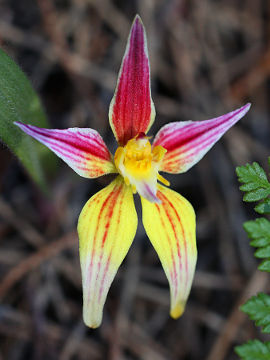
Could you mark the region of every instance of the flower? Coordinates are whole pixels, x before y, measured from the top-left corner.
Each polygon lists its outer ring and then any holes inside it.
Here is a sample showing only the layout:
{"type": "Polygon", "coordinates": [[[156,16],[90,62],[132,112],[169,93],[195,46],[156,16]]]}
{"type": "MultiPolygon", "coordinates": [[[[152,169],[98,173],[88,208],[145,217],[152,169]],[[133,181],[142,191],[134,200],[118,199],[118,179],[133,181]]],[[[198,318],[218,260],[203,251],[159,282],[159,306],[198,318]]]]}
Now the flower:
{"type": "Polygon", "coordinates": [[[146,35],[142,21],[137,14],[131,28],[117,83],[115,93],[110,105],[109,114],[110,125],[119,145],[113,157],[98,132],[89,128],[71,128],[64,130],[45,129],[16,122],[22,130],[45,145],[61,158],[78,174],[87,178],[93,178],[112,173],[118,173],[117,177],[106,187],[94,195],[85,205],[79,217],[78,225],[83,291],[83,317],[86,325],[93,328],[98,327],[102,320],[103,307],[111,284],[119,267],[126,255],[134,239],[137,227],[137,215],[132,194],[138,192],[141,198],[143,224],[147,234],[158,255],[170,284],[171,308],[170,313],[173,318],[178,318],[183,313],[193,279],[197,257],[195,233],[195,214],[191,205],[183,196],[156,182],[159,181],[169,187],[169,182],[160,175],[160,171],[176,174],[185,172],[198,162],[226,131],[245,115],[250,107],[250,103],[228,114],[210,120],[177,122],[170,123],[161,128],[151,145],[147,134],[155,118],[155,108],[151,97],[150,82],[150,71],[146,35]]]}

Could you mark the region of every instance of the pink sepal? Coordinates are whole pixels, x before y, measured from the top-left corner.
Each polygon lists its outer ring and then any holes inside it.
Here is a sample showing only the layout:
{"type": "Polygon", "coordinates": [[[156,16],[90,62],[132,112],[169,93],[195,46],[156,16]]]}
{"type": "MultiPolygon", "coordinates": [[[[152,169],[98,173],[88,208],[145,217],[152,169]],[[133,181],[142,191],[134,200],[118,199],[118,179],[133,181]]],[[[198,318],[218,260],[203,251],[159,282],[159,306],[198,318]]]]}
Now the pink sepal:
{"type": "Polygon", "coordinates": [[[96,130],[85,128],[71,128],[63,130],[40,128],[32,125],[28,125],[18,122],[14,123],[26,133],[45,145],[63,160],[77,173],[81,176],[88,178],[94,178],[108,173],[117,172],[112,161],[112,157],[103,140],[96,130]]]}
{"type": "Polygon", "coordinates": [[[203,121],[195,121],[176,122],[166,125],[159,131],[154,140],[153,145],[154,146],[162,145],[167,151],[164,157],[162,165],[160,170],[171,173],[180,173],[185,172],[198,162],[212,147],[222,136],[229,129],[247,113],[251,105],[249,103],[239,109],[219,117],[203,121]]]}

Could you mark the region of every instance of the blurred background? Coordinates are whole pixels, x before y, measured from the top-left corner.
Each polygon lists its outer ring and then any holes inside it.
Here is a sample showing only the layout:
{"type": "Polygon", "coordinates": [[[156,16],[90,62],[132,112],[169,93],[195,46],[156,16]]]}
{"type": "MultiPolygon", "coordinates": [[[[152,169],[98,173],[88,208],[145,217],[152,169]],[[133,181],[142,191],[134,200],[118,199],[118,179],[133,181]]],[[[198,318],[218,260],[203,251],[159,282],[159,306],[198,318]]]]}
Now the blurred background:
{"type": "Polygon", "coordinates": [[[0,0],[0,46],[22,67],[40,96],[52,128],[89,127],[99,130],[112,152],[116,146],[108,121],[108,109],[113,93],[130,26],[135,14],[139,13],[146,27],[151,63],[152,96],[158,113],[151,131],[153,135],[165,122],[209,119],[233,110],[249,101],[253,104],[249,113],[219,141],[201,162],[185,174],[169,177],[172,187],[193,203],[197,216],[198,265],[189,301],[184,315],[177,322],[169,317],[169,293],[168,284],[158,259],[140,223],[135,240],[113,283],[105,306],[102,326],[96,330],[87,329],[82,322],[82,296],[76,227],[79,213],[86,201],[111,180],[109,176],[94,180],[80,178],[60,160],[49,176],[50,197],[45,197],[37,188],[16,159],[3,144],[0,151],[0,360],[73,360],[78,359],[101,360],[209,360],[238,359],[232,350],[235,345],[255,337],[264,338],[238,307],[249,295],[270,289],[266,274],[256,272],[256,262],[242,226],[243,221],[257,217],[251,205],[243,204],[235,173],[236,166],[255,161],[266,167],[269,150],[270,125],[269,120],[270,52],[270,0],[114,0],[0,0]]]}

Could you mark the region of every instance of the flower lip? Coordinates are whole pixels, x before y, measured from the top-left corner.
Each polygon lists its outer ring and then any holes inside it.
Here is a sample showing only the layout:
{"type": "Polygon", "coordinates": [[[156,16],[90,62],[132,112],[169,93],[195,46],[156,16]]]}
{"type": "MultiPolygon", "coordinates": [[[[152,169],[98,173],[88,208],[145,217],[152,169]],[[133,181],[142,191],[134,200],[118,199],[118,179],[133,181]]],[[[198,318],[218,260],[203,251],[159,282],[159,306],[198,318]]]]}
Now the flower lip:
{"type": "Polygon", "coordinates": [[[134,193],[138,192],[142,196],[152,202],[160,202],[156,195],[157,189],[157,179],[167,185],[170,183],[160,175],[158,173],[161,163],[166,152],[166,150],[161,146],[152,147],[149,140],[151,138],[142,133],[140,133],[132,139],[130,139],[124,147],[119,146],[115,153],[114,159],[116,168],[125,181],[127,185],[131,185],[134,193]]]}

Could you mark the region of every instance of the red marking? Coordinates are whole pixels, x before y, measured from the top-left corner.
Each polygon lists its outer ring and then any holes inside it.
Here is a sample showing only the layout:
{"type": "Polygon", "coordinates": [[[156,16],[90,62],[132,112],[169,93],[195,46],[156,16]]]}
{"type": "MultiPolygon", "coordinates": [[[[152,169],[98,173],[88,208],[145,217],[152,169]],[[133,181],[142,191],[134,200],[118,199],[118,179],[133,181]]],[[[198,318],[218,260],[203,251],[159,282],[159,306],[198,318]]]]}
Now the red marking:
{"type": "Polygon", "coordinates": [[[64,149],[65,151],[67,150],[57,145],[53,145],[49,148],[53,151],[61,158],[65,161],[72,167],[76,169],[76,171],[80,170],[85,172],[84,176],[89,175],[87,176],[93,177],[102,176],[104,173],[104,169],[102,168],[102,164],[99,164],[100,167],[96,166],[95,161],[95,159],[87,157],[80,156],[81,159],[77,159],[72,157],[68,155],[64,152],[59,149],[64,149]],[[88,163],[91,162],[91,164],[88,163]]]}
{"type": "Polygon", "coordinates": [[[121,72],[119,76],[118,84],[115,96],[115,102],[113,106],[112,120],[120,145],[125,145],[127,141],[134,137],[141,132],[146,132],[151,119],[151,106],[150,83],[150,72],[148,59],[144,47],[145,45],[143,24],[137,18],[131,30],[128,52],[123,60],[121,72]]]}
{"type": "MultiPolygon", "coordinates": [[[[161,193],[164,197],[171,207],[176,216],[181,228],[185,251],[185,268],[186,274],[188,274],[188,270],[187,253],[187,245],[184,228],[182,224],[182,222],[174,206],[170,201],[169,199],[164,196],[165,195],[161,193]]],[[[177,236],[177,240],[178,256],[181,258],[180,250],[178,238],[177,236]]],[[[185,281],[185,287],[187,284],[187,275],[185,281]]],[[[175,229],[173,226],[173,230],[176,237],[175,229]]]]}
{"type": "MultiPolygon", "coordinates": [[[[110,259],[111,261],[112,254],[114,247],[115,243],[117,240],[117,234],[118,236],[117,232],[114,237],[114,238],[113,242],[111,246],[111,250],[106,262],[106,264],[103,275],[101,281],[99,292],[99,301],[100,301],[105,280],[109,267],[110,259]]],[[[115,201],[116,204],[116,201],[120,202],[119,203],[119,208],[117,220],[118,225],[120,222],[122,211],[121,211],[124,195],[124,193],[123,192],[121,198],[119,195],[115,201]]],[[[102,262],[103,256],[103,252],[102,255],[100,259],[100,262],[102,262]]],[[[118,195],[122,189],[122,187],[121,187],[118,192],[118,195]]],[[[114,203],[113,208],[116,207],[114,206],[116,205],[114,203]]],[[[116,231],[116,233],[118,229],[117,227],[116,231]]],[[[109,218],[111,217],[109,214],[109,218]]],[[[109,224],[109,219],[108,222],[109,224]]]]}
{"type": "MultiPolygon", "coordinates": [[[[100,225],[101,217],[102,213],[106,210],[106,214],[103,215],[107,220],[101,244],[101,249],[102,249],[99,257],[98,270],[97,276],[95,282],[95,286],[94,286],[96,289],[96,284],[99,276],[101,265],[103,259],[104,253],[103,249],[104,249],[105,242],[107,238],[109,228],[114,209],[118,200],[119,200],[119,193],[120,195],[122,189],[122,185],[120,186],[117,184],[103,204],[99,215],[96,227],[96,231],[95,238],[96,240],[96,237],[97,231],[100,225]]],[[[103,286],[102,283],[101,286],[103,286]]]]}
{"type": "Polygon", "coordinates": [[[207,152],[209,148],[216,142],[221,132],[216,131],[210,138],[204,139],[204,141],[199,143],[193,144],[195,143],[189,143],[189,146],[181,148],[180,146],[173,151],[167,152],[163,160],[163,169],[166,171],[171,171],[175,172],[179,171],[186,165],[190,165],[198,155],[199,157],[202,152],[207,152]],[[188,151],[190,153],[187,155],[188,151]]]}
{"type": "MultiPolygon", "coordinates": [[[[52,133],[54,132],[49,130],[45,131],[41,128],[34,127],[25,125],[26,129],[30,128],[35,135],[40,135],[46,137],[50,146],[50,139],[56,140],[62,143],[70,146],[74,148],[79,151],[94,155],[99,158],[102,158],[106,160],[111,160],[110,154],[104,143],[103,146],[96,140],[95,136],[91,137],[90,135],[89,138],[90,140],[95,142],[99,145],[97,147],[93,144],[87,143],[87,140],[83,141],[74,133],[67,133],[67,130],[62,130],[64,132],[60,134],[62,135],[56,136],[60,133],[52,133]]],[[[68,151],[72,152],[70,149],[68,151]]]]}
{"type": "Polygon", "coordinates": [[[118,197],[122,189],[122,187],[118,189],[120,190],[115,191],[114,196],[110,202],[106,216],[108,220],[105,226],[105,230],[102,241],[102,248],[104,247],[105,241],[107,237],[108,233],[108,231],[110,224],[114,209],[116,205],[116,203],[118,199],[118,197]]]}
{"type": "MultiPolygon", "coordinates": [[[[202,140],[200,137],[202,135],[198,135],[198,137],[190,140],[190,142],[185,145],[185,144],[177,146],[176,147],[176,151],[180,150],[179,151],[179,153],[186,153],[193,150],[193,152],[188,156],[195,156],[206,149],[213,145],[217,140],[220,136],[222,136],[224,132],[217,128],[217,129],[218,130],[211,134],[211,138],[210,136],[202,140]]],[[[173,154],[172,152],[173,150],[168,153],[169,154],[173,154]]],[[[205,132],[206,133],[209,129],[205,132]]]]}
{"type": "MultiPolygon", "coordinates": [[[[196,140],[210,131],[228,122],[239,114],[242,110],[242,108],[235,112],[229,117],[223,116],[219,119],[215,119],[202,121],[198,122],[200,126],[197,126],[196,122],[189,124],[184,127],[177,129],[173,131],[172,135],[166,135],[166,128],[163,135],[162,133],[160,137],[157,140],[157,142],[154,142],[153,146],[162,145],[169,153],[180,147],[183,147],[191,142],[196,140]]],[[[213,134],[211,137],[215,135],[213,134]]]]}
{"type": "MultiPolygon", "coordinates": [[[[172,244],[171,239],[166,230],[166,227],[163,219],[161,213],[160,209],[160,205],[159,205],[155,203],[156,208],[159,214],[160,220],[163,227],[166,233],[166,235],[168,242],[170,246],[171,252],[171,256],[173,264],[173,272],[174,273],[170,272],[172,283],[175,285],[174,294],[176,296],[178,288],[178,283],[176,267],[175,259],[172,247],[172,244]]],[[[166,208],[165,210],[164,202],[162,205],[167,215],[166,208]]],[[[159,191],[159,195],[161,194],[159,191]]]]}
{"type": "MultiPolygon", "coordinates": [[[[109,264],[112,256],[112,254],[116,240],[117,240],[117,232],[114,237],[114,240],[112,244],[110,253],[108,257],[104,271],[102,278],[100,287],[99,292],[99,302],[101,297],[104,285],[105,279],[109,268],[109,264]]],[[[121,209],[123,201],[124,195],[123,193],[121,197],[122,198],[118,197],[119,203],[119,210],[117,219],[117,223],[120,224],[121,215],[122,213],[121,209]]],[[[118,230],[117,228],[116,231],[118,230]]],[[[102,262],[102,259],[101,260],[102,262]]]]}
{"type": "Polygon", "coordinates": [[[146,134],[144,132],[140,132],[136,137],[137,140],[141,139],[145,139],[146,138],[146,134]]]}
{"type": "MultiPolygon", "coordinates": [[[[117,240],[117,233],[116,233],[112,244],[110,253],[107,259],[106,264],[102,277],[99,290],[98,301],[100,301],[102,293],[104,286],[105,279],[108,272],[110,262],[115,243],[117,240]]],[[[118,196],[115,200],[115,204],[116,202],[117,200],[119,203],[119,209],[118,213],[117,222],[119,225],[122,212],[121,210],[124,196],[123,192],[121,197],[118,196]]],[[[101,264],[103,257],[104,253],[102,251],[102,255],[100,258],[100,264],[101,264]]],[[[122,185],[120,189],[119,187],[118,195],[121,191],[122,189],[122,185]]],[[[115,205],[114,203],[113,207],[115,207],[115,205]]],[[[117,227],[116,232],[118,229],[117,227]]]]}
{"type": "MultiPolygon", "coordinates": [[[[180,270],[182,266],[182,257],[180,251],[180,246],[178,237],[176,232],[175,225],[173,221],[173,219],[169,212],[166,208],[165,202],[167,202],[174,213],[178,221],[181,228],[182,236],[184,244],[185,252],[185,266],[186,274],[188,274],[187,252],[187,246],[184,229],[180,218],[177,211],[174,206],[171,202],[163,193],[159,191],[159,195],[161,200],[162,200],[162,204],[166,213],[168,219],[172,227],[174,233],[175,239],[178,241],[176,242],[177,248],[177,253],[179,258],[180,266],[180,270]]],[[[187,282],[187,276],[185,280],[185,286],[187,282]]]]}
{"type": "Polygon", "coordinates": [[[50,149],[61,155],[66,159],[71,162],[78,163],[82,162],[82,160],[87,161],[91,160],[91,156],[90,158],[88,153],[86,156],[85,154],[81,152],[79,153],[74,152],[74,150],[70,150],[66,147],[61,146],[61,144],[59,143],[55,144],[51,144],[47,142],[46,146],[50,147],[50,149]],[[75,158],[77,157],[75,156],[79,156],[80,160],[75,158]]]}
{"type": "MultiPolygon", "coordinates": [[[[93,245],[90,263],[89,266],[89,281],[90,283],[92,274],[91,269],[93,265],[94,253],[95,255],[97,238],[97,233],[99,226],[100,221],[102,217],[103,213],[106,209],[106,206],[114,194],[114,190],[120,185],[116,184],[115,186],[109,194],[106,199],[103,203],[98,216],[96,228],[95,233],[93,239],[93,245]]],[[[91,206],[92,204],[93,203],[89,204],[91,206]]],[[[97,278],[96,279],[97,281],[97,278]]]]}
{"type": "Polygon", "coordinates": [[[106,264],[103,275],[100,286],[99,290],[98,301],[100,302],[102,294],[102,293],[104,286],[105,278],[109,268],[109,265],[111,258],[112,253],[110,253],[108,258],[107,259],[106,264]]]}

